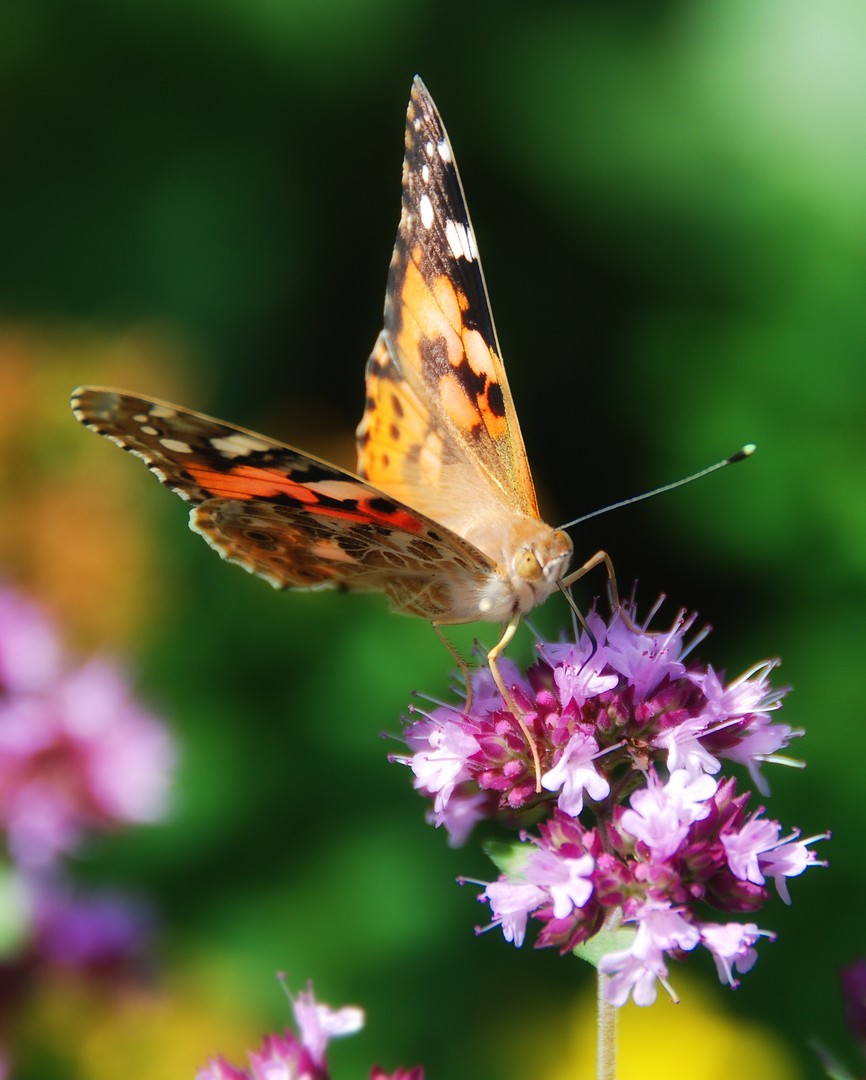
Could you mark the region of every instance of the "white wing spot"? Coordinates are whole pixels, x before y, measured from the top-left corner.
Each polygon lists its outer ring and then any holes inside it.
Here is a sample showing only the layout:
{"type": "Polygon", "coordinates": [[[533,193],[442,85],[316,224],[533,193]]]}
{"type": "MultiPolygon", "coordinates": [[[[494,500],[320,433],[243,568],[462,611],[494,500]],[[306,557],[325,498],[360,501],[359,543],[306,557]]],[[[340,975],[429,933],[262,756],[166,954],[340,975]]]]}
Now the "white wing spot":
{"type": "Polygon", "coordinates": [[[142,423],[140,429],[141,433],[153,437],[159,434],[158,429],[157,429],[150,425],[142,423]]]}
{"type": "Polygon", "coordinates": [[[444,139],[438,143],[438,152],[441,160],[446,163],[451,163],[452,159],[451,148],[447,141],[444,139]]]}
{"type": "Polygon", "coordinates": [[[163,405],[153,402],[150,407],[150,415],[153,417],[168,418],[177,416],[177,410],[171,406],[167,405],[163,405]]]}
{"type": "Polygon", "coordinates": [[[463,254],[462,246],[460,240],[454,221],[449,219],[446,224],[446,238],[452,253],[455,258],[461,258],[463,254]]]}
{"type": "Polygon", "coordinates": [[[421,221],[424,228],[429,230],[434,220],[434,211],[431,201],[425,193],[421,199],[419,205],[421,217],[421,221]]]}
{"type": "Polygon", "coordinates": [[[425,151],[428,157],[432,157],[434,150],[434,145],[431,141],[427,141],[425,145],[425,151]]]}
{"type": "Polygon", "coordinates": [[[133,416],[133,420],[137,423],[142,424],[146,423],[149,418],[149,413],[140,413],[133,416]]]}
{"type": "Polygon", "coordinates": [[[422,179],[425,184],[428,184],[430,179],[430,170],[428,165],[424,162],[421,172],[422,179]]]}
{"type": "Polygon", "coordinates": [[[211,445],[224,456],[228,458],[242,457],[257,452],[271,450],[272,446],[268,442],[246,435],[237,434],[225,437],[217,437],[210,440],[211,445]]]}
{"type": "Polygon", "coordinates": [[[476,259],[478,254],[473,233],[467,224],[448,220],[446,224],[446,237],[451,251],[455,258],[464,258],[468,263],[476,259]]]}
{"type": "Polygon", "coordinates": [[[166,449],[174,453],[189,454],[193,452],[191,447],[185,442],[178,440],[167,438],[159,439],[161,445],[166,449]]]}

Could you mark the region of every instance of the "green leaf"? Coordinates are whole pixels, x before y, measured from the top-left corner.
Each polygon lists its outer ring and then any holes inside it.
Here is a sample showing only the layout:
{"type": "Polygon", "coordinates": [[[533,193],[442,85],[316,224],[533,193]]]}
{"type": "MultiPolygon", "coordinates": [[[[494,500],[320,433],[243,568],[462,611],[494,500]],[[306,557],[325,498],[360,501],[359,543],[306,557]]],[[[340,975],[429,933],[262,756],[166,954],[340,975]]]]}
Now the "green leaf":
{"type": "Polygon", "coordinates": [[[531,854],[534,849],[532,845],[518,841],[488,841],[483,846],[484,851],[500,872],[511,876],[521,877],[531,854]]]}
{"type": "Polygon", "coordinates": [[[602,957],[611,952],[628,948],[632,943],[636,935],[636,927],[621,927],[613,930],[602,930],[592,938],[578,946],[574,950],[574,955],[584,960],[588,963],[597,968],[602,957]]]}

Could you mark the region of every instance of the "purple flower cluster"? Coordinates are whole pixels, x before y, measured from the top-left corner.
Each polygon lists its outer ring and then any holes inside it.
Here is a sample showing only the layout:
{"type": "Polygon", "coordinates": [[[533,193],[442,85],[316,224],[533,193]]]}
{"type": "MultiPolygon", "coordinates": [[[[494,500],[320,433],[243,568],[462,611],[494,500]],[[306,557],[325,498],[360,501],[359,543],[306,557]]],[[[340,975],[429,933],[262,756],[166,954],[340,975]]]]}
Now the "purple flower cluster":
{"type": "MultiPolygon", "coordinates": [[[[210,1060],[208,1065],[197,1073],[196,1080],[291,1080],[329,1080],[330,1074],[326,1061],[327,1045],[333,1038],[352,1034],[362,1029],[365,1017],[362,1010],[356,1007],[345,1007],[336,1011],[316,1001],[311,987],[293,999],[293,1009],[299,1035],[295,1036],[289,1029],[282,1035],[266,1035],[259,1051],[248,1053],[250,1069],[233,1066],[222,1057],[210,1060]]],[[[373,1066],[369,1080],[424,1080],[423,1070],[418,1068],[387,1073],[378,1066],[373,1066]]]]}
{"type": "Polygon", "coordinates": [[[452,845],[462,844],[478,821],[538,822],[537,831],[493,856],[503,873],[481,895],[507,940],[521,946],[530,916],[540,924],[537,945],[575,951],[604,931],[600,969],[609,976],[607,1000],[619,1006],[631,995],[638,1004],[652,1003],[658,980],[667,987],[667,961],[701,945],[713,955],[721,980],[731,985],[755,963],[757,938],[772,935],[750,922],[710,922],[713,912],[743,914],[757,911],[769,897],[768,880],[788,903],[787,880],[817,860],[797,830],[783,837],[780,823],[765,818],[763,807],[748,812],[749,793],[736,794],[736,780],[719,777],[723,759],[744,766],[761,794],[769,793],[760,768],[801,733],[771,719],[786,691],[771,688],[768,677],[778,661],[761,662],[727,684],[715,670],[686,661],[706,632],[685,643],[695,619],[680,612],[667,631],[648,630],[660,604],[637,626],[633,609],[615,613],[607,624],[594,612],[574,643],[538,643],[539,658],[524,675],[508,662],[499,665],[540,754],[540,786],[525,737],[485,668],[473,674],[470,705],[460,708],[441,705],[410,723],[405,736],[412,755],[398,759],[412,766],[417,790],[434,800],[429,820],[447,829],[452,845]]]}
{"type": "Polygon", "coordinates": [[[121,972],[142,952],[142,943],[149,938],[153,920],[148,905],[141,900],[122,893],[104,892],[82,896],[57,881],[40,880],[34,884],[32,899],[33,918],[32,951],[35,960],[56,969],[61,968],[67,971],[108,973],[121,972]]]}
{"type": "Polygon", "coordinates": [[[78,852],[90,837],[132,824],[155,821],[164,814],[175,751],[167,728],[133,699],[123,675],[105,659],[76,663],[64,650],[54,624],[36,604],[10,588],[0,586],[0,837],[5,853],[0,855],[0,876],[4,890],[2,926],[8,943],[13,926],[15,948],[9,947],[3,957],[9,971],[25,969],[32,980],[44,968],[73,970],[79,973],[120,973],[136,962],[150,928],[149,913],[141,902],[115,893],[81,896],[67,880],[65,858],[78,852]]]}
{"type": "Polygon", "coordinates": [[[114,665],[102,659],[76,665],[65,655],[54,627],[41,609],[11,589],[0,588],[0,828],[5,834],[10,857],[17,866],[37,872],[49,867],[61,856],[75,852],[86,836],[131,824],[156,821],[163,815],[174,756],[173,744],[165,727],[133,699],[126,681],[114,665]]]}

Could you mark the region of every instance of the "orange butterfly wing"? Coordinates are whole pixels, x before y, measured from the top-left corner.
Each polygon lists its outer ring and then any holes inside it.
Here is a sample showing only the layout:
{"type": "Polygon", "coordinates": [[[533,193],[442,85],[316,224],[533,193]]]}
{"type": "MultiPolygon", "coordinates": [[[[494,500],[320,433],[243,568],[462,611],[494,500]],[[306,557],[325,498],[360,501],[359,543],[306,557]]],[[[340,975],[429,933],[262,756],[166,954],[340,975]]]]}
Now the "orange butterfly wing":
{"type": "Polygon", "coordinates": [[[494,330],[475,241],[451,147],[437,111],[420,79],[415,79],[407,117],[402,214],[388,281],[383,329],[367,367],[367,407],[358,432],[359,468],[356,476],[284,444],[168,403],[102,387],[84,387],[73,394],[73,408],[79,421],[142,459],[162,483],[193,504],[189,522],[221,555],[280,587],[336,587],[384,591],[399,609],[445,624],[485,619],[507,621],[541,601],[556,586],[572,553],[569,538],[539,521],[535,493],[494,330]]]}
{"type": "Polygon", "coordinates": [[[383,329],[367,366],[367,409],[358,431],[358,471],[362,476],[464,534],[474,514],[514,511],[538,519],[537,501],[521,435],[498,345],[476,242],[451,145],[436,107],[419,77],[415,79],[407,115],[400,226],[389,272],[383,329]]]}
{"type": "Polygon", "coordinates": [[[469,621],[477,617],[472,601],[492,570],[484,555],[457,535],[348,472],[287,445],[172,404],[108,388],[82,387],[73,393],[72,404],[77,420],[144,461],[160,482],[191,504],[190,526],[224,557],[280,588],[337,588],[385,592],[399,609],[434,620],[469,621]]]}

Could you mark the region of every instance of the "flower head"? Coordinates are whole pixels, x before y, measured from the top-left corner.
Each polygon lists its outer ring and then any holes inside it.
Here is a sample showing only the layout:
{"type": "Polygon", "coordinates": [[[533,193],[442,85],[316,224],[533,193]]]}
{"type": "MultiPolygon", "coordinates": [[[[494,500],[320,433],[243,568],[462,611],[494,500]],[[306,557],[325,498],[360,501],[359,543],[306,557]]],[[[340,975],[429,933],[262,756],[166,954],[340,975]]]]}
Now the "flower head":
{"type": "Polygon", "coordinates": [[[206,1066],[196,1074],[196,1080],[273,1080],[328,1080],[328,1072],[315,1064],[309,1053],[288,1029],[283,1035],[270,1034],[264,1037],[259,1051],[250,1051],[248,1055],[250,1066],[249,1070],[234,1066],[222,1057],[211,1059],[206,1066]]]}
{"type": "MultiPolygon", "coordinates": [[[[248,1052],[249,1069],[234,1066],[222,1057],[212,1059],[196,1074],[196,1080],[329,1080],[330,1074],[326,1060],[327,1045],[332,1039],[355,1033],[363,1027],[365,1018],[361,1008],[350,1006],[335,1010],[317,1000],[310,985],[292,1000],[298,1036],[288,1029],[281,1035],[265,1035],[260,1050],[248,1052]]],[[[389,1074],[376,1064],[370,1071],[370,1080],[424,1080],[423,1069],[399,1069],[389,1074]]]]}
{"type": "Polygon", "coordinates": [[[507,941],[521,946],[531,921],[538,924],[537,946],[579,950],[614,920],[630,938],[607,951],[599,967],[610,976],[607,996],[616,1005],[630,997],[648,1005],[667,981],[668,962],[703,946],[713,957],[721,980],[731,986],[755,963],[758,938],[774,936],[751,923],[708,921],[710,911],[734,915],[755,912],[769,900],[768,880],[788,903],[787,881],[817,861],[807,841],[764,816],[763,807],[748,813],[749,791],[738,794],[735,779],[721,775],[724,761],[743,765],[763,794],[767,789],[759,768],[799,733],[773,719],[785,694],[768,683],[777,661],[759,663],[732,681],[690,659],[697,640],[686,641],[695,619],[680,612],[667,629],[652,632],[630,606],[606,623],[593,611],[575,642],[538,643],[538,659],[524,675],[508,665],[506,683],[536,744],[541,765],[540,790],[536,790],[532,759],[524,733],[484,668],[472,677],[472,707],[439,706],[408,725],[406,736],[416,789],[434,800],[430,820],[447,828],[453,844],[465,841],[475,823],[489,818],[507,824],[535,823],[533,835],[522,834],[498,879],[487,884],[480,897],[507,941]]]}
{"type": "MultiPolygon", "coordinates": [[[[767,679],[777,661],[764,662],[726,685],[715,669],[686,662],[693,646],[684,641],[695,620],[680,612],[669,628],[655,633],[618,611],[607,624],[594,612],[574,643],[538,643],[538,661],[523,675],[503,663],[506,680],[539,749],[544,791],[554,792],[560,810],[579,817],[587,800],[595,805],[609,798],[611,778],[619,776],[618,801],[641,782],[639,774],[655,764],[705,785],[699,778],[717,774],[724,759],[744,764],[755,777],[763,760],[785,746],[795,734],[789,726],[772,722],[769,713],[779,708],[784,691],[772,690],[767,679]]],[[[536,792],[531,756],[520,726],[500,696],[486,667],[472,674],[472,708],[440,706],[408,725],[405,737],[412,754],[406,760],[415,774],[415,789],[434,798],[435,823],[450,829],[449,803],[471,797],[474,819],[499,818],[533,808],[549,798],[536,792]]],[[[469,833],[463,814],[457,827],[462,840],[469,833]]]]}

